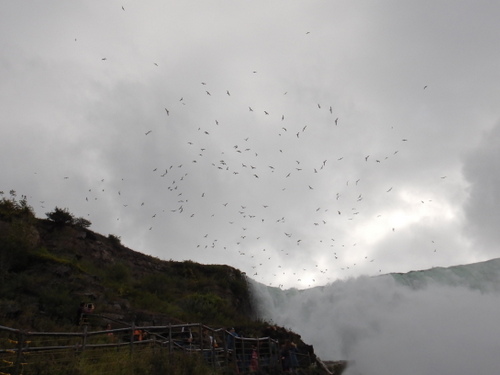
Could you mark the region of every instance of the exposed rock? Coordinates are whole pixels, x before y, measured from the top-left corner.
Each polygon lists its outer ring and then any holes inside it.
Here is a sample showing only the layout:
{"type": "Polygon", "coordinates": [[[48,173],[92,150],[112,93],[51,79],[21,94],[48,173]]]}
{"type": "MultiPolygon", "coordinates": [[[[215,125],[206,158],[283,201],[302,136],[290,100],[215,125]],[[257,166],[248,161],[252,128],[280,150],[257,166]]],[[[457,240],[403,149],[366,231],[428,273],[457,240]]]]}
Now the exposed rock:
{"type": "MultiPolygon", "coordinates": [[[[3,270],[3,277],[10,283],[2,285],[1,292],[8,291],[8,295],[4,293],[0,303],[0,317],[4,318],[4,324],[15,324],[17,328],[32,330],[65,326],[75,330],[75,316],[81,302],[94,304],[96,310],[90,315],[88,324],[101,328],[111,321],[118,324],[163,325],[197,322],[218,327],[230,325],[238,327],[240,333],[247,337],[259,337],[268,336],[283,342],[291,340],[298,344],[299,351],[314,364],[316,358],[313,347],[303,342],[298,334],[277,326],[266,326],[265,322],[256,321],[245,274],[237,269],[226,265],[203,265],[193,262],[164,261],[132,250],[120,244],[119,240],[70,225],[56,226],[48,220],[38,219],[14,233],[13,223],[0,220],[0,245],[7,239],[11,242],[11,233],[20,235],[26,262],[17,262],[14,270],[8,263],[3,270]]],[[[345,369],[337,362],[332,364],[336,375],[345,369]]]]}
{"type": "Polygon", "coordinates": [[[347,369],[348,365],[348,361],[322,361],[323,364],[332,375],[339,375],[341,374],[347,369]]]}

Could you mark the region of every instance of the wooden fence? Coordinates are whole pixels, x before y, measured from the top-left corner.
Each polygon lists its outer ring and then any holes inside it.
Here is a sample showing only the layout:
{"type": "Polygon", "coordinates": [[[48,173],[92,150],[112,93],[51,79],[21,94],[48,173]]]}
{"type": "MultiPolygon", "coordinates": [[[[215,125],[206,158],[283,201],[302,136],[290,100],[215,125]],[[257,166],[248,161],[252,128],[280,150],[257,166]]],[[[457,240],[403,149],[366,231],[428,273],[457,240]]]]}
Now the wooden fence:
{"type": "Polygon", "coordinates": [[[268,337],[258,338],[246,338],[233,336],[230,332],[224,329],[214,329],[202,324],[189,324],[158,326],[130,326],[122,328],[90,331],[87,325],[83,325],[81,332],[31,332],[0,326],[0,374],[21,375],[25,373],[24,369],[29,368],[32,356],[37,354],[48,355],[60,354],[63,358],[70,353],[79,353],[91,351],[103,351],[110,348],[114,348],[132,353],[145,347],[154,348],[164,353],[182,352],[201,355],[211,366],[228,369],[233,369],[235,373],[245,374],[253,372],[258,369],[261,373],[281,373],[280,352],[279,342],[268,337]]]}

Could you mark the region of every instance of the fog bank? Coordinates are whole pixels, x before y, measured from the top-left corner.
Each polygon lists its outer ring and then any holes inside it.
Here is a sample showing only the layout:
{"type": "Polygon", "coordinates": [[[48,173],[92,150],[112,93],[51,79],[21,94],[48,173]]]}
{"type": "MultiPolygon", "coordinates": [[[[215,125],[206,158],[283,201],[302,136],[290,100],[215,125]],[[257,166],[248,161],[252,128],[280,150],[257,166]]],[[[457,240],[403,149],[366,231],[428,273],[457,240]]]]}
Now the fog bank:
{"type": "Polygon", "coordinates": [[[373,278],[363,277],[336,282],[326,286],[303,290],[281,290],[252,282],[253,293],[258,303],[262,317],[298,332],[306,342],[314,345],[316,354],[324,360],[348,360],[352,362],[346,374],[381,375],[400,374],[416,371],[426,374],[494,374],[498,366],[500,328],[498,324],[498,311],[500,307],[500,296],[496,282],[500,267],[495,263],[485,263],[462,267],[459,271],[450,269],[436,269],[399,275],[387,275],[373,278]]]}

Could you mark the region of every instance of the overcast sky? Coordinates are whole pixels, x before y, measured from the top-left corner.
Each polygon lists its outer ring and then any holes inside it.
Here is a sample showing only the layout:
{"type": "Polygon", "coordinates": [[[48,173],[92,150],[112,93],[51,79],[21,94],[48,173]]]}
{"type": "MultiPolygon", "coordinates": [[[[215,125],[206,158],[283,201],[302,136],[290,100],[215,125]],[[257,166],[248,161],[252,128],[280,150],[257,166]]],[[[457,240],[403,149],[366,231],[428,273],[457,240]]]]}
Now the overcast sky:
{"type": "Polygon", "coordinates": [[[232,265],[265,285],[306,288],[350,277],[469,263],[499,257],[498,208],[500,140],[499,111],[500,93],[499,4],[491,1],[131,1],[46,1],[24,3],[4,0],[0,17],[0,170],[2,176],[0,190],[26,195],[39,218],[59,207],[92,221],[92,231],[119,236],[126,247],[160,258],[232,265]]]}

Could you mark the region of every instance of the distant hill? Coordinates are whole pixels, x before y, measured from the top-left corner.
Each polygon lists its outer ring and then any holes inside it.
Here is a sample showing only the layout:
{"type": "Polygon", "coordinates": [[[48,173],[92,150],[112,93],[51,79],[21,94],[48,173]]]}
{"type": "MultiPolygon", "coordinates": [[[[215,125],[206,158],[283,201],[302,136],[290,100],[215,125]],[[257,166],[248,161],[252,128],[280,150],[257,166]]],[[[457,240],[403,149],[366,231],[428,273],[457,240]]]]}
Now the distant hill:
{"type": "Polygon", "coordinates": [[[432,284],[463,287],[484,292],[500,292],[500,258],[470,264],[447,267],[437,267],[425,270],[413,271],[405,273],[394,273],[388,274],[392,277],[400,284],[405,285],[414,289],[420,289],[428,286],[432,284]]]}

